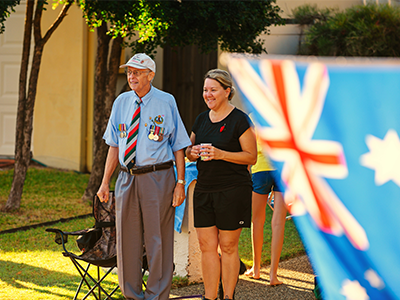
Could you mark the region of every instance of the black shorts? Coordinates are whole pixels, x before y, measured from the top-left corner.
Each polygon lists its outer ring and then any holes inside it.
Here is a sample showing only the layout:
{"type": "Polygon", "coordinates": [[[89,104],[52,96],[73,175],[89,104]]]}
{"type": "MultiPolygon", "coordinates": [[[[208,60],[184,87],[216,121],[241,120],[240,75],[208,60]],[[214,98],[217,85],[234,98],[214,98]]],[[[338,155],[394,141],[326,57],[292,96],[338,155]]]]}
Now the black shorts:
{"type": "Polygon", "coordinates": [[[216,192],[206,192],[194,191],[194,225],[196,228],[217,226],[216,227],[221,230],[234,230],[245,227],[250,229],[251,222],[252,186],[239,186],[228,190],[216,192]]]}

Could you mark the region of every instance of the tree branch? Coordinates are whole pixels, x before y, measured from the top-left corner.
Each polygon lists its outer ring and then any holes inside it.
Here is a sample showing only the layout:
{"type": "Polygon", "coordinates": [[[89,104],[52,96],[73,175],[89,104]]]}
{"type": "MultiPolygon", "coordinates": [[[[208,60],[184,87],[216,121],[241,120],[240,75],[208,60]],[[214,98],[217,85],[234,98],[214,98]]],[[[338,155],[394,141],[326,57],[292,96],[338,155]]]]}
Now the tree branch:
{"type": "Polygon", "coordinates": [[[57,28],[67,14],[67,12],[73,3],[73,1],[72,1],[65,3],[62,9],[54,23],[49,27],[43,39],[43,41],[45,44],[52,34],[57,28]]]}
{"type": "Polygon", "coordinates": [[[24,35],[23,44],[23,50],[22,54],[20,74],[19,81],[19,97],[21,103],[21,98],[26,98],[26,91],[27,77],[29,62],[30,48],[31,44],[32,22],[34,7],[34,0],[28,0],[27,5],[25,19],[24,35]]]}
{"type": "MultiPolygon", "coordinates": [[[[43,0],[38,0],[35,11],[33,23],[34,31],[34,38],[36,46],[40,42],[42,38],[41,33],[41,20],[43,9],[43,4],[44,6],[43,0]]],[[[34,0],[27,0],[30,1],[34,2],[34,0]]]]}

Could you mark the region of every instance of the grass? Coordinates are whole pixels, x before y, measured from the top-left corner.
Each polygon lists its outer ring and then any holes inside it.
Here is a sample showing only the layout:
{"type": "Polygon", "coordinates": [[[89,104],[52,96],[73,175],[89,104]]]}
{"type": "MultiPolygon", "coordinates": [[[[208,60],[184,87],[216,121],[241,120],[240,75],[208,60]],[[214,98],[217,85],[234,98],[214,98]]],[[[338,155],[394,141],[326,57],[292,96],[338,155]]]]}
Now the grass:
{"type": "MultiPolygon", "coordinates": [[[[285,226],[285,233],[284,242],[281,255],[281,261],[298,256],[305,253],[304,248],[296,228],[292,220],[287,220],[285,226]]],[[[261,260],[261,265],[266,266],[270,264],[271,260],[271,238],[272,234],[271,227],[272,211],[267,205],[266,216],[266,220],[264,226],[264,237],[261,260]]],[[[239,247],[239,251],[241,259],[248,267],[252,267],[252,252],[251,229],[246,228],[242,230],[240,238],[239,247]]]]}
{"type": "MultiPolygon", "coordinates": [[[[33,229],[0,235],[0,299],[8,300],[27,299],[37,300],[48,299],[57,300],[73,298],[78,283],[80,278],[73,264],[61,254],[63,248],[54,242],[54,234],[45,232],[45,226],[33,229]]],[[[92,207],[86,202],[82,202],[81,197],[87,184],[89,175],[46,168],[29,168],[22,199],[20,211],[11,213],[0,212],[0,229],[4,230],[91,213],[92,207]]],[[[281,260],[297,256],[305,252],[302,244],[292,221],[286,221],[284,245],[281,260]]],[[[249,267],[252,263],[251,233],[249,229],[244,229],[241,236],[239,250],[242,261],[249,267]]],[[[264,243],[262,259],[262,265],[268,265],[270,261],[270,250],[271,228],[270,224],[272,212],[268,207],[264,232],[264,243]]],[[[71,221],[57,224],[50,226],[66,231],[73,231],[93,226],[93,219],[89,217],[82,219],[75,219],[71,221]]],[[[6,202],[12,181],[13,170],[0,171],[0,207],[6,202]]],[[[189,284],[188,278],[174,277],[173,282],[173,287],[179,287],[189,284]]],[[[106,282],[106,289],[110,290],[117,282],[117,276],[111,273],[106,282]]],[[[67,248],[79,250],[75,245],[74,239],[70,238],[67,248]]],[[[124,299],[119,289],[115,295],[115,299],[124,299]]]]}
{"type": "MultiPolygon", "coordinates": [[[[0,226],[1,230],[5,230],[44,222],[58,220],[61,218],[66,218],[91,213],[92,207],[86,202],[80,201],[86,186],[90,175],[69,171],[65,171],[47,168],[29,168],[27,174],[21,201],[21,206],[19,211],[8,213],[0,212],[0,226]]],[[[12,182],[14,170],[0,171],[0,208],[6,203],[12,182]]]]}
{"type": "MultiPolygon", "coordinates": [[[[54,242],[54,234],[46,233],[43,227],[21,232],[0,235],[0,279],[0,299],[8,300],[27,299],[50,299],[55,300],[68,299],[72,299],[75,293],[80,278],[75,268],[69,259],[65,258],[61,253],[62,247],[54,242]]],[[[69,222],[56,224],[52,227],[59,228],[66,231],[72,231],[93,226],[93,222],[92,218],[86,218],[69,222]]],[[[111,290],[117,283],[117,275],[111,274],[106,281],[106,290],[111,290]]],[[[118,289],[115,299],[125,299],[118,289]]],[[[72,239],[68,244],[69,248],[74,248],[72,239]]],[[[96,276],[96,272],[92,272],[91,276],[96,276]]]]}

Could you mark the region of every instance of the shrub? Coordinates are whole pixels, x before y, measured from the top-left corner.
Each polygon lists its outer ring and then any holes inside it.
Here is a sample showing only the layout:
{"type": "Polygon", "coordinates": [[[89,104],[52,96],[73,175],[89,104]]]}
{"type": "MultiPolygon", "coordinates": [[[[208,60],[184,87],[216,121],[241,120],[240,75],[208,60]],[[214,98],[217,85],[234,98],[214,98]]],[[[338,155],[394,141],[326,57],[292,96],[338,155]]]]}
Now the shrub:
{"type": "Polygon", "coordinates": [[[295,23],[301,26],[306,25],[311,25],[316,23],[320,21],[326,22],[328,18],[329,18],[336,12],[339,10],[333,8],[329,8],[319,9],[316,4],[306,4],[295,8],[292,11],[292,15],[295,23]]]}
{"type": "Polygon", "coordinates": [[[396,6],[382,5],[371,5],[365,5],[355,6],[344,11],[329,16],[324,20],[320,20],[309,27],[305,34],[305,38],[299,50],[298,54],[303,55],[331,56],[365,56],[396,57],[400,57],[400,8],[396,6]]]}

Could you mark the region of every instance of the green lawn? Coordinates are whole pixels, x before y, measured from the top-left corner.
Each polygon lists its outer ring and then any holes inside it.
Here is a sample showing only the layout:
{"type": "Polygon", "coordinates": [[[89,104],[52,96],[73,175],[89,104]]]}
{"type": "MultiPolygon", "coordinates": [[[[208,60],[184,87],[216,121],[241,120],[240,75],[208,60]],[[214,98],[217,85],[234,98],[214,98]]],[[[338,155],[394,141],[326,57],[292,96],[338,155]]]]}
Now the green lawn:
{"type": "MultiPolygon", "coordinates": [[[[62,257],[62,247],[54,243],[54,234],[45,232],[45,227],[39,227],[34,229],[14,233],[0,234],[0,299],[9,300],[29,299],[34,300],[50,299],[55,300],[72,299],[80,278],[75,268],[68,258],[62,257]]],[[[89,176],[85,174],[64,171],[47,168],[30,168],[24,188],[20,211],[12,213],[0,212],[0,231],[18,227],[67,218],[90,213],[92,209],[90,205],[81,201],[80,198],[86,186],[89,176]]],[[[282,253],[282,260],[299,255],[304,253],[304,249],[297,232],[292,221],[287,221],[286,225],[284,246],[282,253]]],[[[72,231],[92,227],[94,223],[92,217],[83,218],[48,226],[66,231],[72,231]]],[[[249,267],[252,263],[252,257],[250,229],[246,229],[242,232],[239,249],[241,258],[249,267]]],[[[12,180],[13,170],[0,171],[0,206],[4,205],[7,199],[12,180]]],[[[270,243],[271,233],[270,224],[272,211],[267,207],[267,218],[264,231],[264,244],[262,260],[264,265],[270,264],[270,243]]],[[[112,288],[117,282],[117,275],[111,275],[105,285],[112,288]]],[[[174,278],[174,286],[187,284],[187,278],[174,278]]],[[[67,245],[78,250],[72,237],[67,245]]],[[[114,299],[124,299],[119,290],[114,299]]]]}
{"type": "MultiPolygon", "coordinates": [[[[86,202],[80,201],[89,179],[89,174],[83,174],[71,171],[65,171],[46,168],[29,168],[26,179],[22,196],[20,211],[9,213],[0,212],[0,231],[40,223],[91,213],[92,207],[86,202]]],[[[0,207],[2,207],[7,201],[13,178],[13,170],[0,171],[0,207]]]]}
{"type": "MultiPolygon", "coordinates": [[[[12,233],[0,235],[0,299],[8,300],[33,299],[47,299],[51,300],[72,299],[75,293],[80,277],[76,269],[69,259],[62,255],[62,247],[54,242],[54,234],[45,232],[45,228],[41,227],[22,232],[12,233]]],[[[69,222],[56,224],[51,227],[63,229],[65,231],[72,231],[93,226],[93,222],[92,218],[86,218],[69,222]]],[[[108,278],[105,286],[110,289],[117,284],[117,276],[112,274],[108,278]]],[[[74,240],[71,239],[67,245],[71,248],[76,248],[74,240]]],[[[124,299],[119,290],[116,299],[124,299]]],[[[97,276],[96,269],[93,268],[92,276],[97,276]]]]}
{"type": "MultiPolygon", "coordinates": [[[[281,255],[281,260],[284,260],[298,256],[305,253],[305,251],[302,243],[296,228],[294,224],[293,220],[287,220],[285,226],[285,234],[283,247],[281,255]]],[[[271,254],[271,233],[272,235],[271,226],[272,211],[267,205],[266,218],[264,229],[264,240],[261,261],[264,266],[270,264],[271,254]]],[[[239,246],[239,251],[241,259],[248,267],[252,267],[252,254],[251,233],[251,229],[246,228],[242,230],[239,246]]]]}

